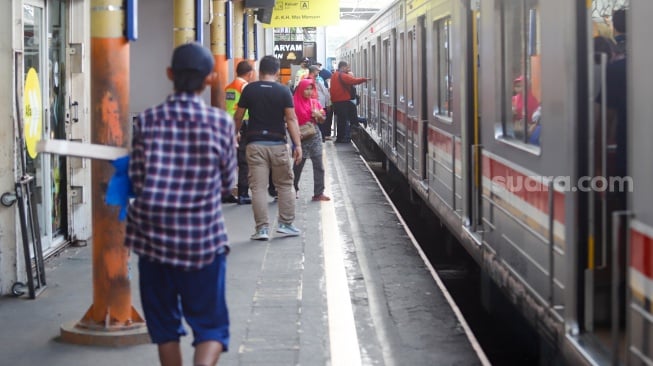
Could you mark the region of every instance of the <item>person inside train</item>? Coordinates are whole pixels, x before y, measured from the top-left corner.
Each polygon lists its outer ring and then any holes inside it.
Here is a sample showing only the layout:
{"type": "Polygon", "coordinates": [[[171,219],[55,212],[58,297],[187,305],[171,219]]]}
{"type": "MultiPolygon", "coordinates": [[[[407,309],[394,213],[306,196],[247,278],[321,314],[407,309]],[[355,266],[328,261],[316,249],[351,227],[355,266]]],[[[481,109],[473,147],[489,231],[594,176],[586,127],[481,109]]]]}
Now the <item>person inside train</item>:
{"type": "MultiPolygon", "coordinates": [[[[622,55],[617,48],[617,54],[608,65],[606,71],[606,90],[600,90],[595,100],[595,106],[596,126],[599,127],[601,122],[601,105],[604,92],[605,94],[607,114],[606,112],[608,143],[612,142],[616,145],[616,149],[614,163],[609,164],[608,172],[599,172],[605,176],[616,176],[623,177],[627,175],[627,150],[626,146],[627,138],[627,57],[625,51],[622,55]]],[[[616,18],[612,21],[621,30],[614,29],[620,34],[620,38],[625,42],[625,30],[626,26],[625,21],[625,8],[615,11],[616,18]]]]}
{"type": "Polygon", "coordinates": [[[529,136],[534,132],[539,122],[533,120],[535,113],[539,109],[540,105],[539,101],[535,97],[529,87],[524,94],[524,76],[520,76],[513,80],[513,86],[512,109],[514,126],[515,136],[523,136],[524,130],[524,123],[526,123],[528,128],[527,132],[529,136]]]}
{"type": "Polygon", "coordinates": [[[625,57],[626,53],[626,10],[622,8],[614,11],[612,15],[613,34],[616,45],[616,50],[618,55],[625,57]]]}
{"type": "Polygon", "coordinates": [[[371,78],[359,77],[355,77],[349,73],[352,71],[349,65],[346,61],[340,61],[338,65],[338,69],[333,75],[331,79],[331,85],[330,92],[331,100],[337,120],[337,124],[336,135],[337,133],[336,143],[347,143],[351,140],[350,125],[358,122],[358,116],[356,103],[351,103],[355,96],[355,90],[354,86],[367,82],[371,78]]]}
{"type": "Polygon", "coordinates": [[[316,133],[310,137],[301,139],[303,156],[300,162],[294,165],[294,183],[295,191],[299,193],[299,182],[305,162],[310,157],[313,169],[313,179],[314,185],[312,201],[328,201],[331,199],[324,194],[325,186],[325,174],[323,162],[323,152],[321,132],[316,126],[324,121],[325,117],[325,113],[318,99],[314,98],[314,91],[316,87],[316,80],[311,78],[301,80],[295,91],[294,98],[294,106],[300,128],[310,123],[313,127],[316,133]]]}

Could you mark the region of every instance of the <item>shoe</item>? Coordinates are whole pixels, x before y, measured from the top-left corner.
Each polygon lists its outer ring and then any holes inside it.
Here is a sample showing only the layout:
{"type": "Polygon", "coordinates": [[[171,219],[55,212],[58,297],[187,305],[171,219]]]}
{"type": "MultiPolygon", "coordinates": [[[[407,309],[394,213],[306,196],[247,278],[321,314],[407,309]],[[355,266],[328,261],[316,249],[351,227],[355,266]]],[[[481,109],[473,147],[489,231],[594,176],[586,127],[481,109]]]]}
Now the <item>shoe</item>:
{"type": "Polygon", "coordinates": [[[248,196],[239,196],[238,199],[238,204],[242,205],[247,204],[251,204],[251,197],[247,195],[248,196]]]}
{"type": "Polygon", "coordinates": [[[221,202],[224,203],[238,203],[238,199],[233,195],[229,195],[227,196],[223,196],[221,202]]]}
{"type": "Polygon", "coordinates": [[[263,227],[250,237],[251,240],[256,240],[265,241],[269,240],[269,228],[265,227],[263,227]]]}
{"type": "Polygon", "coordinates": [[[278,198],[278,193],[276,189],[268,187],[268,192],[270,196],[276,199],[278,198]]]}
{"type": "Polygon", "coordinates": [[[330,197],[327,196],[323,194],[321,194],[312,197],[312,201],[330,201],[330,197]]]}
{"type": "Polygon", "coordinates": [[[280,223],[276,231],[278,233],[284,234],[288,236],[297,236],[302,232],[291,224],[288,224],[280,223]]]}

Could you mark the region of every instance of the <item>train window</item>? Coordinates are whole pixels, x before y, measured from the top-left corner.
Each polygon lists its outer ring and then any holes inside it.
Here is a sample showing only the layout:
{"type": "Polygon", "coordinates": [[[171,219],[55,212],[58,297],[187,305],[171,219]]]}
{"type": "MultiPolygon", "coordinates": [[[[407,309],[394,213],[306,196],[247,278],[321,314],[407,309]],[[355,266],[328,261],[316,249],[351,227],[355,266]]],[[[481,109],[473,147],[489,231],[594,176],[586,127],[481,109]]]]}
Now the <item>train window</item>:
{"type": "Polygon", "coordinates": [[[436,99],[433,111],[434,115],[451,118],[453,113],[452,98],[452,72],[451,68],[452,64],[451,41],[451,18],[438,19],[433,25],[433,32],[435,43],[433,49],[435,62],[433,75],[437,77],[434,85],[436,99]]]}
{"type": "Polygon", "coordinates": [[[390,67],[390,56],[391,48],[389,39],[385,39],[383,42],[382,51],[382,63],[381,68],[382,72],[381,83],[381,89],[384,96],[389,96],[389,89],[390,67]]]}
{"type": "Polygon", "coordinates": [[[541,46],[539,26],[539,0],[503,0],[501,4],[500,19],[500,28],[503,54],[501,56],[503,69],[502,92],[502,123],[497,128],[496,137],[518,141],[526,144],[539,146],[539,139],[542,121],[541,104],[541,87],[540,50],[541,46]]]}

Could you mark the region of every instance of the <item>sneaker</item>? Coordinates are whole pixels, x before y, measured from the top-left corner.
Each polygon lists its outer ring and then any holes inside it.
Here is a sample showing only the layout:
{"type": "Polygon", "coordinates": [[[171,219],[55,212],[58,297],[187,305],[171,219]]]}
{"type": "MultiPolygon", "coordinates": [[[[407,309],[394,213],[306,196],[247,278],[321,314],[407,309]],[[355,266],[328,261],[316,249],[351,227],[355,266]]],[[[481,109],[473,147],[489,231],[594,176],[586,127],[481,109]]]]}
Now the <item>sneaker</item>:
{"type": "Polygon", "coordinates": [[[245,196],[239,196],[238,199],[238,204],[242,205],[247,204],[251,204],[251,197],[247,195],[245,196]]]}
{"type": "Polygon", "coordinates": [[[278,233],[284,234],[288,236],[296,236],[300,235],[301,231],[297,228],[291,224],[289,224],[279,223],[279,225],[276,231],[278,233]]]}
{"type": "Polygon", "coordinates": [[[233,195],[229,195],[227,196],[223,196],[221,200],[223,204],[224,203],[237,203],[238,201],[238,199],[233,195]]]}
{"type": "Polygon", "coordinates": [[[330,201],[330,197],[327,196],[323,194],[321,194],[312,197],[312,201],[330,201]]]}
{"type": "Polygon", "coordinates": [[[264,227],[260,229],[249,238],[252,240],[258,240],[265,241],[269,240],[269,229],[266,227],[264,227]]]}

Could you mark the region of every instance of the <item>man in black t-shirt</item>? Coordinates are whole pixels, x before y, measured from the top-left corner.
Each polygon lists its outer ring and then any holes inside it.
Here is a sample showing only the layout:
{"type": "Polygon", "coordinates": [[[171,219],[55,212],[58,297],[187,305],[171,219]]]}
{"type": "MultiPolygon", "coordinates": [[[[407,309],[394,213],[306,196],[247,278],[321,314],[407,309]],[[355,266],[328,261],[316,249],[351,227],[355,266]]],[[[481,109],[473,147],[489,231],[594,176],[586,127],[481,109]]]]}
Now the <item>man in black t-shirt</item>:
{"type": "Polygon", "coordinates": [[[270,240],[267,195],[268,180],[270,172],[278,194],[278,211],[279,215],[277,232],[289,236],[297,236],[301,232],[292,224],[295,218],[295,198],[293,182],[293,161],[298,164],[302,159],[301,142],[297,118],[295,113],[292,95],[287,87],[277,82],[280,68],[279,60],[272,56],[266,56],[261,59],[259,67],[259,81],[251,82],[243,89],[234,118],[236,131],[239,131],[246,109],[249,114],[246,154],[249,171],[249,182],[252,193],[252,206],[256,227],[255,233],[251,236],[251,240],[270,240]],[[286,139],[286,127],[294,144],[291,160],[286,139]]]}

